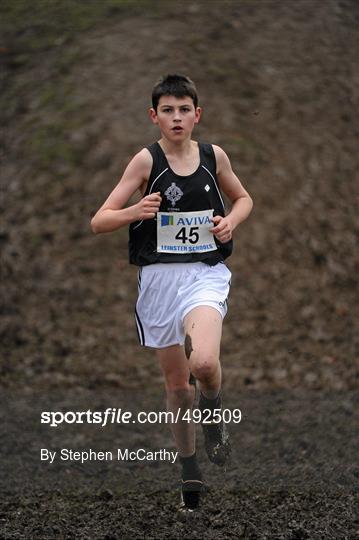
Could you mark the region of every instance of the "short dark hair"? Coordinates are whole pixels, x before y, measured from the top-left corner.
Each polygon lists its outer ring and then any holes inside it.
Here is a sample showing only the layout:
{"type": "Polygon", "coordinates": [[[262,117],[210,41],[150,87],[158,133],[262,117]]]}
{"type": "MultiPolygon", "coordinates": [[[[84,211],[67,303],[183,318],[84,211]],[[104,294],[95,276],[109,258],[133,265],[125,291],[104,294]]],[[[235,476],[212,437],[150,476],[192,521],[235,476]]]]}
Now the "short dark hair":
{"type": "Polygon", "coordinates": [[[169,74],[158,81],[153,88],[152,93],[152,106],[157,111],[159,101],[162,96],[171,95],[179,98],[189,96],[193,101],[195,108],[198,106],[198,96],[196,87],[193,81],[189,77],[178,74],[169,74]]]}

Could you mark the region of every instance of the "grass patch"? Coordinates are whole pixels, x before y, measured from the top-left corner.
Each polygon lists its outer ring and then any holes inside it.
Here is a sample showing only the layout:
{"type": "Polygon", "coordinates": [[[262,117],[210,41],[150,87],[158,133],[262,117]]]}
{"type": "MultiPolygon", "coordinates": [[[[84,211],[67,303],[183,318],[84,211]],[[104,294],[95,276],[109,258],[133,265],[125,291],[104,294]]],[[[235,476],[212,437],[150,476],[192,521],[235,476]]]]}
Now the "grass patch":
{"type": "Polygon", "coordinates": [[[73,150],[72,146],[66,141],[66,131],[60,123],[57,124],[40,126],[33,134],[31,142],[29,145],[29,150],[33,152],[37,157],[37,165],[42,168],[47,169],[61,161],[71,166],[77,165],[78,161],[76,154],[73,150]]]}
{"type": "Polygon", "coordinates": [[[2,0],[0,4],[0,17],[3,40],[0,45],[20,55],[26,55],[62,45],[77,35],[77,33],[89,30],[101,23],[122,16],[126,13],[134,14],[150,7],[149,0],[25,0],[2,0]]]}
{"type": "Polygon", "coordinates": [[[236,135],[235,135],[230,138],[230,143],[239,147],[243,150],[245,151],[249,151],[253,150],[257,151],[261,150],[261,145],[254,140],[248,137],[244,137],[236,135]]]}

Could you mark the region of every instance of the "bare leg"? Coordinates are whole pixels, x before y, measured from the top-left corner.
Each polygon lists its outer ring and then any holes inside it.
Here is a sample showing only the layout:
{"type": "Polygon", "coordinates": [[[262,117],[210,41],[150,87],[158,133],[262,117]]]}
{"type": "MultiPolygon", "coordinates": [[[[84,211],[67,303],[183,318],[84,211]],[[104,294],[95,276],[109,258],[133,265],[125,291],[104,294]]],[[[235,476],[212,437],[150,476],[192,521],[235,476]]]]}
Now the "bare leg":
{"type": "MultiPolygon", "coordinates": [[[[167,407],[175,416],[180,407],[182,415],[188,409],[192,410],[195,394],[195,386],[189,383],[190,372],[188,363],[182,346],[177,345],[157,350],[157,353],[165,379],[165,384],[167,396],[167,407]]],[[[195,451],[195,423],[180,420],[178,423],[172,423],[171,428],[176,444],[180,456],[185,457],[193,455],[195,451]]]]}
{"type": "MultiPolygon", "coordinates": [[[[182,346],[177,345],[163,349],[159,349],[157,352],[165,378],[165,383],[167,395],[167,409],[176,415],[179,408],[181,417],[189,408],[190,412],[189,416],[190,418],[195,396],[195,386],[189,382],[190,376],[190,372],[187,360],[182,346]]],[[[201,472],[198,466],[195,449],[195,423],[186,421],[180,420],[171,424],[171,428],[179,454],[182,467],[181,510],[192,510],[198,507],[203,484],[201,472]]]]}
{"type": "Polygon", "coordinates": [[[222,331],[222,318],[220,314],[216,309],[206,306],[200,306],[190,311],[186,316],[184,320],[185,336],[185,353],[188,360],[188,365],[190,370],[199,382],[201,391],[204,396],[210,399],[214,399],[218,396],[221,386],[221,368],[219,359],[220,353],[220,343],[222,331]]]}
{"type": "Polygon", "coordinates": [[[215,411],[219,412],[221,408],[221,398],[220,394],[221,384],[221,368],[219,358],[222,327],[222,318],[220,313],[212,307],[200,306],[190,311],[185,318],[184,322],[185,332],[185,352],[191,373],[199,380],[201,391],[199,403],[199,410],[211,413],[212,421],[208,424],[208,415],[205,422],[201,421],[204,434],[206,451],[210,461],[220,466],[224,466],[230,453],[230,446],[228,434],[223,420],[218,421],[214,417],[215,411]]]}

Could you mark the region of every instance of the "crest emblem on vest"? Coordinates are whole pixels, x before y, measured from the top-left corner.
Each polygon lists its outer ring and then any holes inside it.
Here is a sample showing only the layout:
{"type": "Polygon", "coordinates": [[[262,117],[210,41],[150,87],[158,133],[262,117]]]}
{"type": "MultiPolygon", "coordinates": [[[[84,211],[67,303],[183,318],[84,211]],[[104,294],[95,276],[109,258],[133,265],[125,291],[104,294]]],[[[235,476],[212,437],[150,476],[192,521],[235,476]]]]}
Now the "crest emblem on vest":
{"type": "Polygon", "coordinates": [[[180,200],[183,195],[183,193],[181,189],[174,183],[176,182],[172,182],[170,187],[168,187],[166,191],[164,193],[169,201],[170,201],[173,207],[175,206],[176,202],[180,200]]]}

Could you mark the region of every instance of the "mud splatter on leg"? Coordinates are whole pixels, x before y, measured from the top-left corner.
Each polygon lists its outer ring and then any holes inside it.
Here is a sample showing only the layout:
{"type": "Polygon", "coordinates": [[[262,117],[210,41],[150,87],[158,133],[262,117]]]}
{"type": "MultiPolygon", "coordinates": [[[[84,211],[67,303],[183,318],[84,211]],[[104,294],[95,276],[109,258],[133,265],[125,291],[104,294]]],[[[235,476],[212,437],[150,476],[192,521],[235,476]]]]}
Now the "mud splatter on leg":
{"type": "Polygon", "coordinates": [[[186,333],[184,345],[185,353],[185,354],[188,360],[190,359],[190,356],[193,350],[192,344],[192,340],[190,335],[186,333]]]}
{"type": "Polygon", "coordinates": [[[192,373],[190,373],[189,380],[189,384],[195,386],[196,386],[196,380],[192,373]]]}

